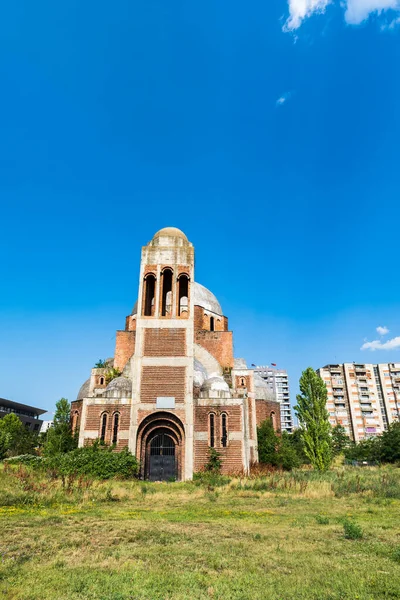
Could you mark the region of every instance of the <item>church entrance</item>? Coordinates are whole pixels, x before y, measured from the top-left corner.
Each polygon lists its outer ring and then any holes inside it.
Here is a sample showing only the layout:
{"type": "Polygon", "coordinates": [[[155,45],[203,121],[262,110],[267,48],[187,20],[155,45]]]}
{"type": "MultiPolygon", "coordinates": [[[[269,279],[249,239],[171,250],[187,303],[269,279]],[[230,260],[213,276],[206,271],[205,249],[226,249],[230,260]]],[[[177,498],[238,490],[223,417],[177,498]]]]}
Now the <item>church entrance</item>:
{"type": "Polygon", "coordinates": [[[136,447],[136,456],[140,458],[140,477],[153,481],[166,481],[175,479],[179,481],[184,479],[185,449],[184,439],[184,427],[180,419],[174,413],[163,411],[155,411],[142,420],[138,428],[136,447]]]}
{"type": "Polygon", "coordinates": [[[176,477],[175,443],[172,437],[166,433],[160,432],[155,435],[149,442],[148,459],[149,468],[148,469],[148,479],[151,481],[163,481],[175,479],[176,477]]]}

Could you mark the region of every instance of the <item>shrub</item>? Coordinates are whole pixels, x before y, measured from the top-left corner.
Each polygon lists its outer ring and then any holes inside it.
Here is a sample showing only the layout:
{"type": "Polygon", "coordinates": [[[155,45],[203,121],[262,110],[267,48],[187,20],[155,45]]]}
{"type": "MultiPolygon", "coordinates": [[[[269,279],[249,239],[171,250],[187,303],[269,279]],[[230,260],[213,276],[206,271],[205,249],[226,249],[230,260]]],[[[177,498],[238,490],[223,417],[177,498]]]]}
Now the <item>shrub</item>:
{"type": "Polygon", "coordinates": [[[400,564],[400,546],[398,546],[393,550],[392,554],[392,558],[395,562],[399,562],[400,564]]]}
{"type": "Polygon", "coordinates": [[[316,521],[318,524],[325,525],[329,524],[329,518],[323,515],[317,515],[316,517],[316,521]]]}
{"type": "Polygon", "coordinates": [[[357,539],[361,539],[363,536],[363,532],[361,526],[357,523],[353,521],[347,520],[345,520],[343,524],[344,532],[344,536],[346,539],[350,539],[354,540],[357,539]]]}
{"type": "Polygon", "coordinates": [[[102,479],[109,479],[113,477],[118,477],[122,479],[126,479],[137,476],[139,469],[139,464],[136,458],[127,449],[120,452],[114,452],[111,447],[102,446],[97,443],[92,446],[75,449],[70,452],[53,456],[45,459],[45,466],[56,476],[78,476],[82,475],[102,479]]]}
{"type": "Polygon", "coordinates": [[[204,469],[205,471],[210,473],[219,474],[221,470],[222,463],[220,454],[215,448],[209,447],[208,454],[208,462],[205,464],[204,469]]]}
{"type": "Polygon", "coordinates": [[[24,454],[17,456],[11,457],[4,460],[4,463],[9,464],[13,464],[17,465],[22,464],[22,465],[31,466],[35,467],[43,465],[43,459],[42,457],[30,454],[24,454]]]}

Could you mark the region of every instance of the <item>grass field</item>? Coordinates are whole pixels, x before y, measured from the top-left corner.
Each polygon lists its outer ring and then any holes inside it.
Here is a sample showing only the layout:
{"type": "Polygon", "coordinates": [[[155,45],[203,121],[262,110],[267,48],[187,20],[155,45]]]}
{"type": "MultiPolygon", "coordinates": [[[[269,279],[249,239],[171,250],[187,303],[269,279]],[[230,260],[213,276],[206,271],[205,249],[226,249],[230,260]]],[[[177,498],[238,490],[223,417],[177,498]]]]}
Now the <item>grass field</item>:
{"type": "Polygon", "coordinates": [[[219,486],[202,483],[145,483],[136,481],[99,483],[71,482],[70,490],[62,490],[60,481],[51,481],[15,468],[0,471],[0,597],[8,600],[91,599],[102,600],[263,599],[363,599],[400,598],[400,468],[338,469],[323,475],[311,472],[272,475],[250,479],[232,479],[219,486]]]}

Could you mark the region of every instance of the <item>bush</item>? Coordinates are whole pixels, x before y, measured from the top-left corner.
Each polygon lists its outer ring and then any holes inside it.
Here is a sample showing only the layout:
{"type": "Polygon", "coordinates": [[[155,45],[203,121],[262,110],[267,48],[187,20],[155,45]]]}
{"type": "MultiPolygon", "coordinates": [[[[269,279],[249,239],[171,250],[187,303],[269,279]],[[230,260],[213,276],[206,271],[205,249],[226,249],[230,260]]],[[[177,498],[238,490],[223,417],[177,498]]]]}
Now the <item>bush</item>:
{"type": "Polygon", "coordinates": [[[350,539],[354,540],[357,539],[361,539],[363,536],[363,532],[361,526],[357,523],[353,521],[347,520],[345,520],[343,524],[344,531],[344,535],[346,539],[350,539]]]}
{"type": "Polygon", "coordinates": [[[271,420],[267,419],[257,428],[259,460],[261,464],[266,464],[286,470],[291,470],[300,466],[301,461],[294,446],[291,442],[290,435],[285,432],[279,437],[275,431],[271,420]]]}
{"type": "Polygon", "coordinates": [[[17,465],[21,464],[23,465],[36,467],[38,466],[42,466],[43,462],[43,458],[42,457],[30,454],[25,454],[17,456],[11,457],[4,460],[4,463],[13,465],[13,464],[17,465]]]}
{"type": "Polygon", "coordinates": [[[113,477],[118,477],[122,479],[126,479],[137,476],[139,471],[139,464],[135,456],[131,454],[127,449],[120,452],[114,452],[111,447],[105,447],[98,444],[93,444],[95,445],[76,449],[68,453],[60,454],[44,459],[46,468],[56,476],[78,476],[82,475],[102,479],[109,479],[113,477]]]}
{"type": "Polygon", "coordinates": [[[219,474],[221,470],[222,463],[220,454],[215,448],[209,447],[208,452],[208,461],[205,465],[204,468],[205,471],[210,473],[219,474]]]}

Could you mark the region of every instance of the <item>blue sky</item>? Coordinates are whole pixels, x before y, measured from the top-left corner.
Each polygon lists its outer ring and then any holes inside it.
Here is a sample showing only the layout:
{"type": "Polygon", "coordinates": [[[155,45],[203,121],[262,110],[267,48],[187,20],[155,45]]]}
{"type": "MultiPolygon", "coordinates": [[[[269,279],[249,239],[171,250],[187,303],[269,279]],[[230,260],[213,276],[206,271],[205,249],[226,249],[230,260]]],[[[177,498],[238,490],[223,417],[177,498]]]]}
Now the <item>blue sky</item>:
{"type": "Polygon", "coordinates": [[[234,331],[235,354],[259,365],[274,362],[289,371],[293,393],[302,369],[335,361],[400,362],[400,285],[398,276],[400,93],[400,26],[397,0],[348,0],[347,7],[324,0],[258,1],[148,2],[61,2],[17,0],[3,7],[0,22],[0,199],[1,203],[0,354],[0,396],[50,409],[62,395],[72,400],[97,359],[113,355],[116,328],[121,329],[136,299],[140,249],[160,227],[175,226],[183,229],[196,248],[196,279],[217,295],[234,331]],[[378,325],[390,329],[384,337],[375,332],[378,325]],[[374,351],[360,347],[375,340],[374,351]]]}

